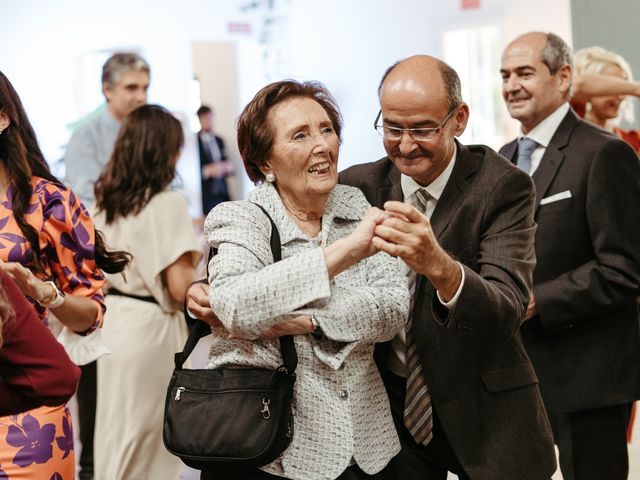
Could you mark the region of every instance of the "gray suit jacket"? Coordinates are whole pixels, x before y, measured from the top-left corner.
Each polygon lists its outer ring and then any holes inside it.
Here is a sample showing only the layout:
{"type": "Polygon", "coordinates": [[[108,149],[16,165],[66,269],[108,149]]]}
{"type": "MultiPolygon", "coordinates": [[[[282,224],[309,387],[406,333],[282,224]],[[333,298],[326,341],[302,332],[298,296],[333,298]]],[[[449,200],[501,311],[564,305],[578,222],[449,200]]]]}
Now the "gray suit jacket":
{"type": "MultiPolygon", "coordinates": [[[[538,380],[522,343],[519,330],[529,296],[534,265],[533,242],[535,228],[533,220],[534,192],[531,179],[485,145],[465,147],[459,144],[455,167],[431,218],[433,230],[441,245],[464,265],[466,281],[454,310],[448,311],[439,303],[433,286],[422,276],[418,277],[413,328],[426,379],[431,391],[433,407],[465,472],[475,480],[517,479],[532,480],[550,478],[556,467],[551,431],[538,389],[538,380]]],[[[403,200],[399,172],[387,157],[376,162],[352,167],[341,174],[341,182],[361,188],[372,205],[382,207],[386,200],[403,200]]],[[[389,346],[389,342],[378,347],[378,367],[385,369],[389,346]]]]}
{"type": "MultiPolygon", "coordinates": [[[[640,224],[637,209],[640,205],[640,162],[634,151],[623,141],[611,134],[577,118],[571,110],[557,129],[533,177],[537,192],[535,219],[538,225],[535,246],[538,261],[534,274],[534,293],[540,315],[524,325],[522,331],[526,346],[539,376],[542,393],[548,410],[575,411],[626,403],[640,397],[640,340],[637,298],[640,290],[640,224]]],[[[504,146],[501,151],[509,160],[516,157],[517,141],[504,146]]]]}
{"type": "Polygon", "coordinates": [[[299,359],[294,395],[294,436],[291,444],[279,459],[264,469],[290,479],[317,480],[337,478],[353,458],[364,471],[371,474],[380,471],[399,450],[399,443],[390,412],[387,396],[373,357],[375,342],[391,340],[402,327],[408,312],[409,297],[405,278],[399,268],[397,260],[383,253],[371,256],[331,279],[328,275],[322,247],[348,235],[355,229],[369,205],[360,191],[340,184],[332,192],[323,212],[321,233],[316,240],[307,238],[288,215],[276,190],[271,184],[263,184],[250,194],[249,200],[260,204],[267,210],[278,228],[282,244],[282,260],[274,265],[270,245],[270,223],[262,211],[250,202],[225,202],[215,207],[207,218],[205,228],[206,240],[219,251],[210,261],[210,302],[223,324],[239,338],[228,340],[224,329],[214,330],[209,366],[239,365],[275,368],[282,362],[277,340],[251,341],[290,314],[314,314],[326,337],[317,341],[309,335],[296,335],[294,339],[299,359]]]}

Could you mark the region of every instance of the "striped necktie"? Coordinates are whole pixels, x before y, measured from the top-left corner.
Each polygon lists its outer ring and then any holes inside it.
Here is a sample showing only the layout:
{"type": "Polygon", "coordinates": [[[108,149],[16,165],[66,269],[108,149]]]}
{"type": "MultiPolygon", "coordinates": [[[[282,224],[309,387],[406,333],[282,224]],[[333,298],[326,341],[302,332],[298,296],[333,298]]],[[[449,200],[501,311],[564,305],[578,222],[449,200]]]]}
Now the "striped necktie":
{"type": "MultiPolygon", "coordinates": [[[[418,444],[427,445],[432,438],[432,431],[433,425],[431,401],[428,387],[426,383],[412,330],[413,318],[413,312],[415,303],[417,274],[410,268],[407,274],[411,301],[409,314],[406,325],[406,351],[407,373],[404,412],[404,424],[418,444]]],[[[420,189],[416,193],[417,206],[424,214],[430,195],[424,190],[420,189]]]]}

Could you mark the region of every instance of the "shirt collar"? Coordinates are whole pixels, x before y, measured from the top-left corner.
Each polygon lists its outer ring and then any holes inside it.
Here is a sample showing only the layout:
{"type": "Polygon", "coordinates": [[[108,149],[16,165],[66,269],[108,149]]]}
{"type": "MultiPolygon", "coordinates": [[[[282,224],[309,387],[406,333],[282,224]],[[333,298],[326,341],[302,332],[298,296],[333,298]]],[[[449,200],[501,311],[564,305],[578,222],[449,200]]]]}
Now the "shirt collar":
{"type": "Polygon", "coordinates": [[[456,158],[457,150],[457,146],[454,141],[454,149],[449,163],[445,169],[435,180],[425,187],[421,186],[412,178],[404,174],[401,174],[401,186],[405,200],[409,198],[420,189],[425,189],[436,202],[438,201],[452,173],[456,158]]]}
{"type": "Polygon", "coordinates": [[[537,125],[527,134],[521,133],[521,138],[525,136],[537,142],[541,146],[545,148],[547,147],[560,124],[570,109],[569,103],[565,102],[537,125]]]}

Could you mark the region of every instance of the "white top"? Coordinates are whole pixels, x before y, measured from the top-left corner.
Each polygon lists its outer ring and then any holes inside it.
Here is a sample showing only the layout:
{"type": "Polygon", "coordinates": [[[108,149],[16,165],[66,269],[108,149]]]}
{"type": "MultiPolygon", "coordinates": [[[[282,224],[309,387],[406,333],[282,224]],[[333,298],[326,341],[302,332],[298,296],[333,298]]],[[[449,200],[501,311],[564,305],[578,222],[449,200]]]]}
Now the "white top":
{"type": "Polygon", "coordinates": [[[193,266],[197,265],[202,255],[184,197],[177,191],[164,191],[155,195],[139,213],[118,218],[108,225],[103,211],[97,212],[94,218],[95,227],[102,231],[110,248],[124,250],[132,254],[132,260],[123,274],[106,274],[108,287],[117,289],[125,293],[143,296],[152,296],[163,310],[169,313],[180,312],[183,306],[174,302],[162,280],[162,272],[184,254],[189,252],[193,266]]]}

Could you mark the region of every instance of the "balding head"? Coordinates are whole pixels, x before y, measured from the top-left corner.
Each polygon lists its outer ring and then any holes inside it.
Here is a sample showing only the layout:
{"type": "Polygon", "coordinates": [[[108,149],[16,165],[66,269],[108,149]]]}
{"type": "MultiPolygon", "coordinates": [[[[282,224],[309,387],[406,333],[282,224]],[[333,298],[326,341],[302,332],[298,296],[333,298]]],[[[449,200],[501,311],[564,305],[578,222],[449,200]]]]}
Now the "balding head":
{"type": "Polygon", "coordinates": [[[448,100],[450,109],[462,102],[461,89],[461,83],[458,74],[446,63],[434,57],[423,55],[416,55],[395,63],[386,70],[382,78],[378,88],[378,95],[381,95],[383,86],[390,75],[395,72],[392,78],[398,75],[402,78],[407,79],[414,79],[418,82],[430,82],[435,80],[436,84],[438,79],[434,77],[434,73],[439,73],[441,83],[444,87],[448,100]]]}
{"type": "Polygon", "coordinates": [[[513,47],[522,46],[534,48],[540,55],[540,59],[547,67],[552,75],[556,73],[565,65],[573,65],[573,55],[571,49],[562,38],[553,33],[537,32],[529,32],[514,39],[507,47],[505,51],[513,47]]]}
{"type": "Polygon", "coordinates": [[[403,174],[407,175],[423,186],[429,185],[440,175],[451,161],[455,148],[454,138],[464,132],[468,118],[468,107],[462,102],[460,92],[460,82],[457,73],[443,62],[433,57],[420,55],[408,58],[394,65],[385,72],[379,90],[382,124],[385,128],[384,145],[389,157],[403,174]],[[426,138],[424,132],[432,136],[426,138]]]}

